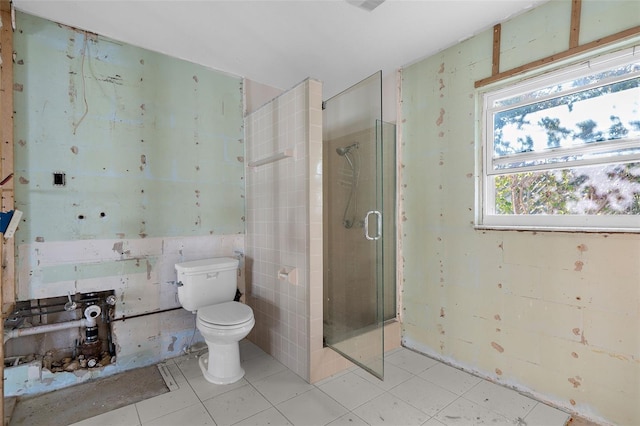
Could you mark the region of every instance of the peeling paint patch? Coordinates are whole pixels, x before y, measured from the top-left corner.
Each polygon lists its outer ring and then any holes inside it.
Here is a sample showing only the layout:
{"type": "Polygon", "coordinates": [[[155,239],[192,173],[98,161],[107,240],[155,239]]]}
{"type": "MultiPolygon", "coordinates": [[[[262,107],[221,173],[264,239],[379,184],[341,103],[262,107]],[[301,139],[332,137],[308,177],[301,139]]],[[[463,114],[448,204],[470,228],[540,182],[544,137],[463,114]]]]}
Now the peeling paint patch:
{"type": "Polygon", "coordinates": [[[112,249],[116,252],[120,254],[123,254],[123,242],[115,242],[112,249]]]}
{"type": "Polygon", "coordinates": [[[445,111],[442,107],[439,112],[439,116],[437,120],[436,121],[436,125],[439,126],[443,124],[444,120],[445,111]]]}
{"type": "Polygon", "coordinates": [[[152,266],[148,259],[146,262],[147,280],[151,280],[152,266]]]}
{"type": "Polygon", "coordinates": [[[499,321],[501,320],[501,316],[499,314],[495,314],[497,315],[494,315],[494,319],[499,321]]]}
{"type": "Polygon", "coordinates": [[[495,371],[497,375],[502,375],[503,373],[501,369],[497,368],[496,367],[495,371]]]}
{"type": "Polygon", "coordinates": [[[194,74],[193,79],[197,84],[199,80],[198,79],[197,75],[195,75],[194,74]]]}
{"type": "Polygon", "coordinates": [[[445,317],[445,312],[443,307],[441,307],[440,310],[440,317],[443,318],[445,317]]]}
{"type": "Polygon", "coordinates": [[[568,378],[567,380],[572,384],[574,388],[578,388],[581,384],[581,380],[582,380],[580,376],[576,376],[573,378],[568,378]]]}
{"type": "Polygon", "coordinates": [[[45,241],[44,237],[39,236],[35,238],[35,241],[38,242],[45,242],[45,241]]]}
{"type": "Polygon", "coordinates": [[[78,147],[76,146],[72,146],[70,149],[72,153],[77,155],[79,151],[78,147]]]}
{"type": "Polygon", "coordinates": [[[29,180],[21,176],[22,177],[19,177],[18,181],[20,182],[18,183],[24,184],[28,184],[29,182],[29,180]]]}
{"type": "Polygon", "coordinates": [[[23,85],[18,83],[14,83],[13,87],[14,91],[22,92],[23,90],[23,85]]]}
{"type": "Polygon", "coordinates": [[[174,347],[176,340],[177,342],[177,337],[173,336],[171,337],[172,341],[169,345],[168,348],[168,352],[174,352],[174,347]]]}
{"type": "Polygon", "coordinates": [[[578,358],[579,356],[576,352],[572,352],[571,355],[573,358],[578,358]]]}
{"type": "Polygon", "coordinates": [[[491,346],[496,350],[501,353],[505,352],[504,351],[504,348],[502,346],[495,342],[491,342],[491,346]]]}
{"type": "Polygon", "coordinates": [[[577,336],[580,335],[580,328],[573,328],[572,330],[573,334],[577,336]]]}
{"type": "Polygon", "coordinates": [[[20,146],[24,146],[26,145],[26,141],[25,141],[22,139],[21,138],[18,142],[18,143],[20,146]]]}
{"type": "Polygon", "coordinates": [[[582,271],[583,265],[584,267],[584,262],[580,261],[576,261],[574,271],[582,271]]]}

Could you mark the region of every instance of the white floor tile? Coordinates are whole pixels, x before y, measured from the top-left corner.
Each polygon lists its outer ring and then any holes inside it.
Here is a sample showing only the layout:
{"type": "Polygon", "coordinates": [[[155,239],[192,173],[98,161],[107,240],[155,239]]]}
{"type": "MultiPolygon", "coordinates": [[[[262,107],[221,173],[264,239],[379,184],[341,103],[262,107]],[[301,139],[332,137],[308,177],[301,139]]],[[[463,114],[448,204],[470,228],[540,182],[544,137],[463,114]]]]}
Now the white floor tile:
{"type": "Polygon", "coordinates": [[[432,418],[430,419],[421,426],[446,426],[445,424],[439,421],[435,418],[432,418]]]}
{"type": "Polygon", "coordinates": [[[386,424],[392,425],[459,426],[482,424],[501,425],[526,424],[530,426],[563,426],[568,418],[568,414],[522,395],[515,391],[481,379],[410,350],[399,348],[387,354],[385,366],[385,380],[381,381],[363,370],[353,366],[312,386],[251,342],[245,340],[240,343],[242,364],[246,372],[245,378],[232,385],[215,385],[205,381],[195,355],[186,355],[167,361],[166,366],[180,389],[74,424],[80,426],[120,425],[126,426],[171,425],[229,425],[260,426],[264,425],[303,426],[311,425],[352,426],[386,424]]]}
{"type": "MultiPolygon", "coordinates": [[[[216,424],[202,404],[198,404],[180,410],[159,418],[147,423],[143,423],[142,426],[174,426],[178,425],[201,426],[210,425],[215,426],[216,424]]],[[[117,425],[117,423],[112,423],[112,425],[117,425]]]]}
{"type": "Polygon", "coordinates": [[[390,393],[414,407],[422,411],[430,417],[434,415],[459,397],[459,396],[439,386],[429,382],[419,377],[413,377],[413,378],[393,388],[390,393]]]}
{"type": "Polygon", "coordinates": [[[257,391],[250,385],[246,385],[210,399],[203,402],[204,406],[213,418],[218,426],[225,425],[230,425],[252,416],[273,406],[257,391]]]}
{"type": "Polygon", "coordinates": [[[276,409],[273,407],[263,411],[237,423],[233,426],[263,426],[267,425],[282,426],[291,426],[291,423],[276,409]]]}
{"type": "Polygon", "coordinates": [[[289,421],[295,425],[303,425],[307,426],[320,425],[325,425],[346,414],[348,410],[324,393],[318,389],[316,388],[288,400],[280,404],[276,407],[289,421]]]}
{"type": "Polygon", "coordinates": [[[420,425],[428,420],[429,416],[389,393],[385,393],[371,401],[360,406],[352,411],[370,425],[401,425],[405,426],[420,425]]]}
{"type": "Polygon", "coordinates": [[[223,385],[219,385],[208,382],[200,372],[199,376],[189,379],[189,383],[200,400],[203,401],[207,400],[240,387],[249,384],[244,378],[234,383],[223,385]]]}
{"type": "Polygon", "coordinates": [[[199,365],[198,358],[196,355],[189,355],[187,356],[183,356],[176,359],[175,363],[183,374],[185,378],[189,379],[203,375],[199,365]]]}
{"type": "Polygon", "coordinates": [[[308,383],[290,370],[286,369],[284,370],[252,383],[253,385],[271,404],[276,405],[296,396],[313,389],[313,385],[308,383]]]}
{"type": "Polygon", "coordinates": [[[173,379],[175,385],[181,386],[187,384],[187,380],[186,378],[178,366],[174,363],[166,363],[166,366],[173,379]]]}
{"type": "Polygon", "coordinates": [[[536,404],[536,401],[520,394],[516,391],[487,381],[482,381],[462,396],[467,399],[505,416],[513,421],[526,417],[536,404]]]}
{"type": "Polygon", "coordinates": [[[436,420],[441,422],[448,426],[458,426],[481,425],[488,424],[496,426],[505,425],[513,426],[513,422],[505,417],[469,400],[463,398],[459,398],[435,416],[436,420]]]}
{"type": "Polygon", "coordinates": [[[433,366],[439,362],[437,361],[418,353],[404,348],[402,349],[385,358],[386,361],[411,373],[417,375],[421,373],[428,368],[433,366]]]}
{"type": "Polygon", "coordinates": [[[265,354],[263,355],[254,357],[247,360],[241,364],[245,372],[245,379],[250,382],[258,381],[272,374],[277,373],[286,369],[284,365],[271,356],[265,354]]]}
{"type": "Polygon", "coordinates": [[[111,426],[115,425],[124,426],[136,426],[140,425],[140,422],[136,408],[134,404],[132,404],[85,420],[75,423],[70,426],[111,426]]]}
{"type": "Polygon", "coordinates": [[[245,339],[239,342],[240,357],[241,362],[248,360],[257,356],[262,356],[267,355],[261,348],[250,341],[245,339]]]}
{"type": "Polygon", "coordinates": [[[384,372],[384,380],[381,380],[369,373],[365,370],[359,369],[354,370],[353,373],[358,375],[366,380],[387,391],[413,377],[413,374],[395,365],[385,361],[384,372]]]}
{"type": "Polygon", "coordinates": [[[347,374],[343,375],[323,384],[319,388],[348,409],[352,410],[378,396],[384,392],[384,390],[352,372],[347,374]]]}
{"type": "Polygon", "coordinates": [[[350,412],[340,417],[334,421],[328,424],[327,426],[366,426],[369,424],[352,412],[350,412]]]}
{"type": "Polygon", "coordinates": [[[152,420],[201,402],[188,384],[182,386],[179,390],[167,393],[136,403],[135,405],[142,423],[150,422],[152,420]]]}
{"type": "Polygon", "coordinates": [[[524,422],[529,426],[564,425],[568,420],[570,416],[566,413],[562,411],[539,402],[524,419],[524,422]]]}
{"type": "Polygon", "coordinates": [[[460,370],[439,362],[439,363],[431,367],[420,374],[420,377],[448,390],[458,395],[462,395],[480,382],[482,379],[460,370]]]}

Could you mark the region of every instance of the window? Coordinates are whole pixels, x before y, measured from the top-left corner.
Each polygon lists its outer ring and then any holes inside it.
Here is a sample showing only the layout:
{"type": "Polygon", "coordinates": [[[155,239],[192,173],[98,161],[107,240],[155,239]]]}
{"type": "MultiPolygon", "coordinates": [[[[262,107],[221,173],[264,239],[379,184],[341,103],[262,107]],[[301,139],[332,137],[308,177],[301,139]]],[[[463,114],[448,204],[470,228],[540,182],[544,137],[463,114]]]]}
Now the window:
{"type": "Polygon", "coordinates": [[[483,94],[483,142],[481,195],[478,225],[482,227],[525,229],[554,229],[640,232],[640,47],[631,49],[590,60],[586,63],[556,71],[483,94]]]}

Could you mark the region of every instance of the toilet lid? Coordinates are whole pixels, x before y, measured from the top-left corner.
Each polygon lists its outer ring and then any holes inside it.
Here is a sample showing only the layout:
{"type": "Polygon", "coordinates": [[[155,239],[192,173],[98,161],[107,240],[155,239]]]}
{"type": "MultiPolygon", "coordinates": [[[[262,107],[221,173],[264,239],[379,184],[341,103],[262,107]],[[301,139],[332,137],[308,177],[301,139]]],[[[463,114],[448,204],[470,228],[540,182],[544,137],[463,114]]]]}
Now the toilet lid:
{"type": "Polygon", "coordinates": [[[253,312],[250,307],[242,303],[234,301],[208,306],[198,309],[197,313],[198,319],[207,323],[216,325],[225,326],[240,324],[248,321],[253,318],[253,312]]]}

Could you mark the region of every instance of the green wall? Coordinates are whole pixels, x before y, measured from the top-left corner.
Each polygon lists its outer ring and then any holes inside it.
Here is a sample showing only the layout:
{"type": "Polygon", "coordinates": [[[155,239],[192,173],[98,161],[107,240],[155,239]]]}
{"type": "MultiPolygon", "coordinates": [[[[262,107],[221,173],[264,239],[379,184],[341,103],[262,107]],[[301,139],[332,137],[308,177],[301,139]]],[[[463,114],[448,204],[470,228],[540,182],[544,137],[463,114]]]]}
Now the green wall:
{"type": "MultiPolygon", "coordinates": [[[[480,153],[478,92],[473,83],[491,75],[493,30],[489,30],[402,70],[401,184],[402,288],[402,344],[430,355],[604,424],[640,424],[640,387],[638,382],[640,321],[640,234],[617,234],[501,231],[474,229],[478,172],[477,164],[480,153]]],[[[571,1],[553,0],[502,24],[501,67],[502,71],[566,50],[570,43],[571,1]]],[[[591,1],[582,1],[581,44],[640,25],[640,1],[591,1]]]]}
{"type": "Polygon", "coordinates": [[[242,122],[242,79],[174,58],[90,34],[18,12],[14,37],[15,63],[15,207],[25,213],[16,238],[18,244],[86,239],[134,238],[244,233],[243,137],[242,122]],[[66,187],[53,186],[53,172],[65,172],[66,187]]]}

